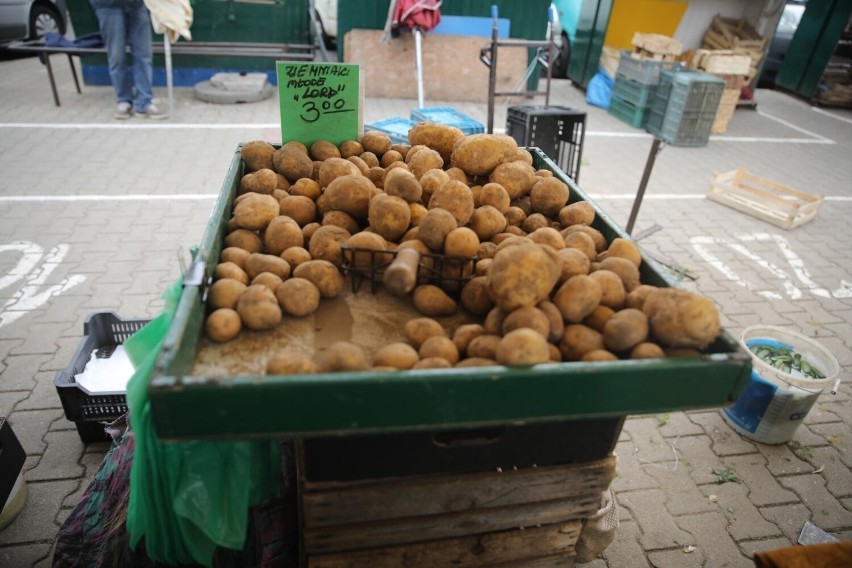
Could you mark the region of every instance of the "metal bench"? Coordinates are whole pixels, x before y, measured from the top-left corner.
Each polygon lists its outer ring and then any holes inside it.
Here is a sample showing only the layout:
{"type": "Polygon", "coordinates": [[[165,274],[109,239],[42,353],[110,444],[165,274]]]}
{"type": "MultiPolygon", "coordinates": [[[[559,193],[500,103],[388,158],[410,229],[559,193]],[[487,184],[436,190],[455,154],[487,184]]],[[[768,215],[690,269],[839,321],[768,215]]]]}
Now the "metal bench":
{"type": "MultiPolygon", "coordinates": [[[[218,42],[194,42],[180,42],[170,45],[171,55],[250,57],[292,61],[313,61],[315,57],[315,46],[310,44],[252,43],[218,42]]],[[[56,106],[61,106],[50,59],[50,55],[65,54],[68,59],[77,92],[82,93],[75,65],[72,57],[99,54],[106,54],[106,47],[53,47],[45,46],[42,40],[12,42],[7,49],[14,51],[36,53],[40,55],[47,68],[51,88],[56,106]]],[[[153,42],[153,53],[160,54],[165,52],[163,42],[153,42]]],[[[325,52],[322,57],[326,59],[325,52]]]]}

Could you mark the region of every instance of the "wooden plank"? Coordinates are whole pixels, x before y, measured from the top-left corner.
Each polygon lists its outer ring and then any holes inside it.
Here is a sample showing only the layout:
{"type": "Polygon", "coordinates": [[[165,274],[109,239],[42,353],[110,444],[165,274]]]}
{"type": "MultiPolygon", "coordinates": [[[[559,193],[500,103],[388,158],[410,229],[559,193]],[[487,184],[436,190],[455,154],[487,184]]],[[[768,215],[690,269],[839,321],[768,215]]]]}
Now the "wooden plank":
{"type": "Polygon", "coordinates": [[[807,202],[820,201],[824,199],[824,194],[814,195],[799,191],[777,182],[746,172],[745,177],[750,180],[763,185],[777,192],[796,197],[807,202]]]}
{"type": "Polygon", "coordinates": [[[458,568],[488,567],[495,568],[550,566],[573,566],[575,545],[582,527],[581,520],[524,529],[515,529],[487,534],[403,545],[310,556],[308,560],[308,568],[395,568],[452,566],[458,568]]]}
{"type": "Polygon", "coordinates": [[[602,492],[591,495],[542,503],[532,503],[499,508],[479,509],[457,513],[401,518],[384,521],[312,528],[304,528],[302,534],[305,551],[309,554],[341,551],[382,546],[405,544],[447,538],[452,538],[524,527],[531,527],[587,518],[599,510],[602,492]]]}
{"type": "Polygon", "coordinates": [[[615,474],[615,458],[611,456],[606,459],[588,463],[538,467],[498,472],[490,472],[460,475],[401,478],[370,483],[312,483],[305,481],[302,499],[303,515],[307,528],[340,524],[352,524],[414,516],[423,516],[476,509],[571,498],[602,492],[608,487],[615,474]]]}

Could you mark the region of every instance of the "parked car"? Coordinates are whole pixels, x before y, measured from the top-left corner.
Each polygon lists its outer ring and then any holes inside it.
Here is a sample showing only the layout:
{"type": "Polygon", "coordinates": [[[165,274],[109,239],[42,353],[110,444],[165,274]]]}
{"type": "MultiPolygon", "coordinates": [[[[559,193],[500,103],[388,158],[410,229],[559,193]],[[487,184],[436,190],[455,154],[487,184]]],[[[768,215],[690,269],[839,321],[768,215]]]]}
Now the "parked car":
{"type": "Polygon", "coordinates": [[[64,34],[66,30],[66,9],[65,0],[0,0],[0,47],[13,41],[20,40],[31,40],[40,38],[49,32],[64,34]]]}
{"type": "Polygon", "coordinates": [[[337,26],[337,0],[314,0],[313,4],[315,16],[319,23],[323,41],[328,48],[333,48],[336,44],[338,31],[337,26]]]}
{"type": "Polygon", "coordinates": [[[551,5],[551,11],[556,13],[553,18],[556,43],[559,49],[553,65],[552,76],[558,78],[566,78],[571,55],[571,48],[575,37],[580,8],[582,4],[582,0],[555,0],[551,5]]]}
{"type": "Polygon", "coordinates": [[[758,82],[758,86],[764,88],[774,87],[777,74],[782,63],[789,45],[797,29],[807,5],[802,1],[788,1],[785,6],[769,46],[758,82]]]}

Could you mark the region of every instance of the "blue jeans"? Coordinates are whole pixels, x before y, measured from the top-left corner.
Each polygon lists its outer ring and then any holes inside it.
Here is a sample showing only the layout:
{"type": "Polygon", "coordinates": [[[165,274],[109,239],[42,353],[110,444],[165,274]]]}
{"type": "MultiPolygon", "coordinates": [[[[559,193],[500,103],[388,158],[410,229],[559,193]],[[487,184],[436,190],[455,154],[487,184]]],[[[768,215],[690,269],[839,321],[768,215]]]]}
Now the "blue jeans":
{"type": "Polygon", "coordinates": [[[142,1],[130,2],[123,5],[102,5],[94,0],[92,3],[99,21],[99,25],[107,50],[110,77],[118,102],[131,102],[135,111],[144,112],[152,101],[152,31],[149,13],[142,1]],[[125,48],[129,44],[133,65],[128,65],[125,48]]]}

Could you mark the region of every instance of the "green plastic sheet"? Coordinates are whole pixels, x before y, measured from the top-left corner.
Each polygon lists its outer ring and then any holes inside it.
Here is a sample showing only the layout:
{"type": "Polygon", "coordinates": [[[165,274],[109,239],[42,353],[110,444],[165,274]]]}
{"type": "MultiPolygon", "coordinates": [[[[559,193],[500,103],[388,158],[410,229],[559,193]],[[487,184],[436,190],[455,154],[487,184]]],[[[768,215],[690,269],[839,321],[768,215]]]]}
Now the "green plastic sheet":
{"type": "Polygon", "coordinates": [[[277,494],[280,459],[277,441],[267,440],[162,442],[153,427],[148,390],[148,384],[157,356],[174,315],[181,294],[182,282],[177,282],[164,291],[165,308],[161,314],[125,341],[124,346],[136,370],[127,387],[127,400],[131,424],[135,434],[135,450],[131,470],[127,525],[132,549],[136,550],[143,538],[145,553],[153,560],[171,564],[196,563],[211,567],[217,546],[240,550],[244,547],[247,534],[249,508],[277,494]]]}

